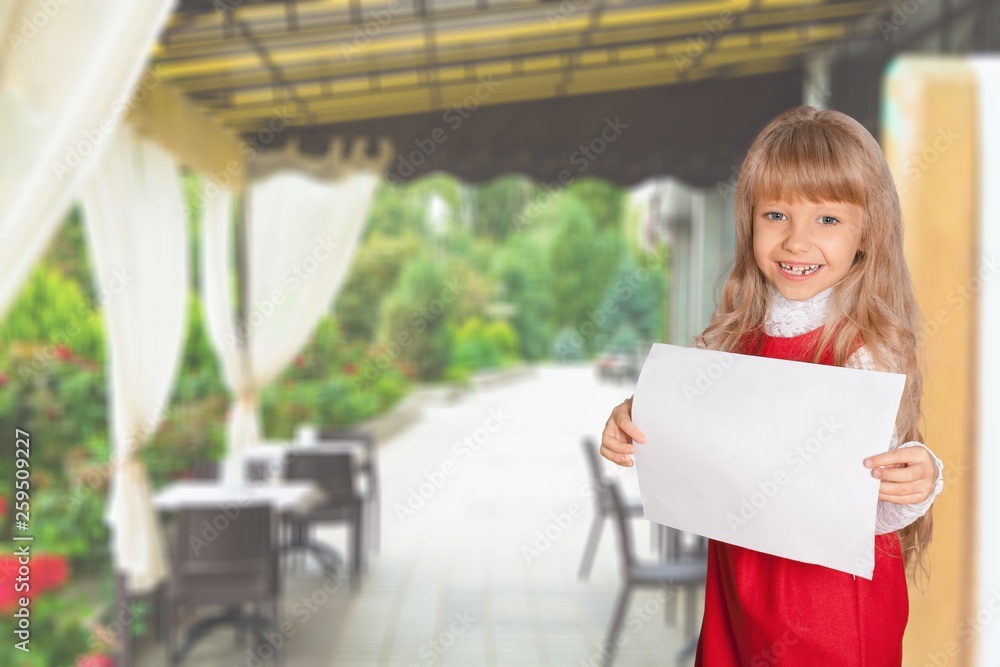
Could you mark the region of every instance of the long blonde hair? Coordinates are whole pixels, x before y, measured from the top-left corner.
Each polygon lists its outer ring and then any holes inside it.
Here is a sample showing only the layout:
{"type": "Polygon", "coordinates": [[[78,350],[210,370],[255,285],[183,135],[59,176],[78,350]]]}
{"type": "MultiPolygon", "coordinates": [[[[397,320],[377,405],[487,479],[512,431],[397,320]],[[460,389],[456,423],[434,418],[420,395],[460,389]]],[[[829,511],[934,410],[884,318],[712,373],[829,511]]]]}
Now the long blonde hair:
{"type": "MultiPolygon", "coordinates": [[[[876,140],[859,122],[840,112],[801,106],[780,114],[763,129],[748,151],[739,173],[733,206],[736,246],[731,270],[708,327],[697,339],[709,349],[735,351],[743,336],[763,327],[768,295],[766,280],[755,262],[753,238],[754,201],[773,200],[848,202],[861,206],[864,212],[859,250],[848,273],[834,286],[826,321],[838,326],[825,326],[813,360],[818,361],[823,349],[831,342],[835,365],[843,366],[861,339],[880,369],[907,375],[896,426],[900,444],[912,440],[921,441],[922,352],[918,335],[921,320],[903,250],[902,214],[898,196],[887,162],[876,140]]],[[[898,532],[906,565],[914,574],[918,566],[927,574],[924,556],[932,535],[932,517],[930,512],[898,532]]]]}

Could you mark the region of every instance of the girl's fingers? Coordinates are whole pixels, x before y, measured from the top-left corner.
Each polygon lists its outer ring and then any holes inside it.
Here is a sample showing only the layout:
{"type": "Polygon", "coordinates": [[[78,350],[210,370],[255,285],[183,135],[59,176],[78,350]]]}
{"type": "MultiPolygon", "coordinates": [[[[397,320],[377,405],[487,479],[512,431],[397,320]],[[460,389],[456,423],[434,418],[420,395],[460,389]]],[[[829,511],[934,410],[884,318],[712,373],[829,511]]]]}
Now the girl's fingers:
{"type": "Polygon", "coordinates": [[[645,439],[645,435],[634,424],[627,415],[622,415],[616,420],[616,424],[621,431],[627,436],[632,438],[637,442],[642,443],[645,439]]]}
{"type": "Polygon", "coordinates": [[[606,447],[611,452],[618,454],[630,454],[634,453],[635,449],[634,445],[627,441],[622,439],[622,434],[610,433],[606,432],[603,436],[601,442],[602,448],[606,447]]]}
{"type": "Polygon", "coordinates": [[[865,460],[866,467],[873,468],[877,468],[883,466],[895,466],[901,464],[913,465],[920,463],[926,463],[931,461],[927,450],[922,447],[901,447],[899,448],[870,457],[865,460]]]}
{"type": "Polygon", "coordinates": [[[897,504],[917,504],[924,501],[928,494],[921,494],[895,495],[885,494],[880,492],[878,496],[878,500],[897,504]]]}
{"type": "Polygon", "coordinates": [[[902,483],[887,482],[883,481],[880,485],[879,490],[879,500],[900,504],[911,504],[921,502],[927,498],[930,493],[931,489],[930,485],[922,482],[902,483]]]}
{"type": "Polygon", "coordinates": [[[910,466],[908,467],[901,467],[878,469],[872,471],[872,475],[886,482],[904,483],[916,481],[925,477],[928,471],[924,471],[918,466],[910,466]]]}
{"type": "Polygon", "coordinates": [[[615,463],[622,466],[628,467],[632,467],[632,461],[630,456],[619,452],[607,446],[602,444],[600,452],[601,451],[602,456],[615,463]]]}

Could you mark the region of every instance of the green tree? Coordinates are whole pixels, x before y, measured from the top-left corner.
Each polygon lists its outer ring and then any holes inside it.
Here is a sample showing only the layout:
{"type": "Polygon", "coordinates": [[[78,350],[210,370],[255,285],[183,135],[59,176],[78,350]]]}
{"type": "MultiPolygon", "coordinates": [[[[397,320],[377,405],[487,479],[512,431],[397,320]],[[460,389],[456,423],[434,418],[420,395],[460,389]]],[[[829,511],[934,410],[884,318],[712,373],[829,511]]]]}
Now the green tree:
{"type": "Polygon", "coordinates": [[[404,236],[411,234],[421,237],[427,236],[426,221],[426,212],[427,198],[425,194],[411,187],[397,187],[389,183],[383,183],[374,196],[364,234],[365,238],[378,233],[392,237],[404,236]]]}
{"type": "Polygon", "coordinates": [[[615,229],[621,229],[626,203],[626,195],[622,188],[601,179],[588,177],[583,179],[576,180],[568,186],[567,193],[580,201],[588,210],[598,229],[602,230],[615,229]]]}
{"type": "Polygon", "coordinates": [[[517,334],[520,348],[519,356],[528,360],[542,359],[548,356],[553,335],[552,324],[553,297],[549,288],[552,274],[548,262],[546,249],[538,240],[538,234],[516,234],[508,237],[506,242],[495,255],[493,274],[495,280],[503,286],[504,297],[514,308],[510,321],[517,334]]]}
{"type": "Polygon", "coordinates": [[[38,353],[43,355],[42,363],[52,358],[54,348],[59,348],[93,361],[104,360],[103,329],[100,314],[90,306],[79,284],[74,280],[65,276],[45,263],[40,263],[34,270],[23,289],[0,325],[0,341],[5,343],[14,341],[39,344],[38,353]]]}
{"type": "Polygon", "coordinates": [[[449,328],[451,318],[450,305],[446,300],[452,298],[446,283],[446,274],[440,264],[427,257],[421,257],[412,261],[406,266],[394,290],[383,304],[380,339],[392,346],[398,346],[399,353],[414,369],[418,378],[422,380],[436,380],[442,377],[448,364],[451,339],[449,328]]]}
{"type": "Polygon", "coordinates": [[[594,309],[598,307],[612,276],[620,261],[624,243],[616,230],[598,231],[587,208],[574,197],[563,195],[553,201],[544,224],[554,224],[556,228],[550,252],[549,262],[553,273],[551,288],[553,303],[554,324],[560,328],[568,327],[578,331],[584,342],[586,354],[594,352],[596,328],[606,325],[595,321],[594,309]]]}
{"type": "Polygon", "coordinates": [[[608,286],[598,310],[607,316],[606,324],[599,329],[595,347],[600,350],[609,349],[624,352],[628,347],[638,345],[647,346],[652,343],[664,340],[666,328],[667,296],[667,279],[665,250],[650,254],[642,253],[626,253],[622,258],[614,278],[608,286]]]}
{"type": "Polygon", "coordinates": [[[515,218],[535,194],[537,187],[525,177],[512,175],[501,177],[488,184],[479,186],[475,192],[475,207],[473,227],[477,235],[484,236],[496,241],[503,241],[515,228],[515,218]]]}
{"type": "Polygon", "coordinates": [[[394,237],[378,232],[367,238],[358,250],[353,260],[350,272],[335,302],[335,311],[345,337],[354,341],[372,342],[375,338],[379,324],[378,315],[383,298],[392,291],[401,272],[409,261],[420,252],[420,239],[412,234],[394,237]]]}

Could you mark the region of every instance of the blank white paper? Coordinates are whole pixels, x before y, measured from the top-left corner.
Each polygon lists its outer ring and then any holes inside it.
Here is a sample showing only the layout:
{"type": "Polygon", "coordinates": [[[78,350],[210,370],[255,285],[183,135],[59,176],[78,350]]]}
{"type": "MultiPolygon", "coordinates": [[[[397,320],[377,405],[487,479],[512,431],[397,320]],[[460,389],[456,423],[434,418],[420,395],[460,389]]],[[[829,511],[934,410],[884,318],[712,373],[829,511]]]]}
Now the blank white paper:
{"type": "Polygon", "coordinates": [[[871,579],[874,566],[875,520],[879,482],[864,465],[865,458],[888,450],[905,382],[904,374],[861,370],[668,345],[654,343],[639,375],[632,406],[632,420],[646,436],[645,443],[637,443],[634,458],[645,517],[651,521],[720,541],[803,562],[817,564],[871,579]]]}

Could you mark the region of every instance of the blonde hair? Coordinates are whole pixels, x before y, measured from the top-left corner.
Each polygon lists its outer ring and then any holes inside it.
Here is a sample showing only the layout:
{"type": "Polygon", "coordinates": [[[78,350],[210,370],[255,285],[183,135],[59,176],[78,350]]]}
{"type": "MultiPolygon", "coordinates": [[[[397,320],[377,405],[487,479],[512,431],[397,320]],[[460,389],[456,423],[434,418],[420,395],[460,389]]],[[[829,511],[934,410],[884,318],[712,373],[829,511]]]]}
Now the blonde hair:
{"type": "MultiPolygon", "coordinates": [[[[709,349],[736,351],[742,338],[763,326],[768,298],[767,283],[755,260],[753,238],[754,201],[775,200],[847,202],[861,206],[864,212],[859,250],[848,273],[833,287],[827,318],[826,326],[812,361],[817,362],[828,343],[832,344],[834,364],[843,367],[859,341],[870,351],[879,369],[907,375],[896,426],[900,444],[912,440],[921,441],[922,352],[918,335],[921,320],[903,250],[901,207],[894,182],[879,144],[861,124],[843,113],[800,105],[778,116],[763,129],[748,151],[739,173],[733,207],[736,237],[735,256],[719,302],[706,329],[697,339],[709,349]]],[[[905,564],[914,575],[918,565],[926,575],[925,551],[932,535],[932,517],[930,509],[924,516],[898,532],[905,564]]]]}

